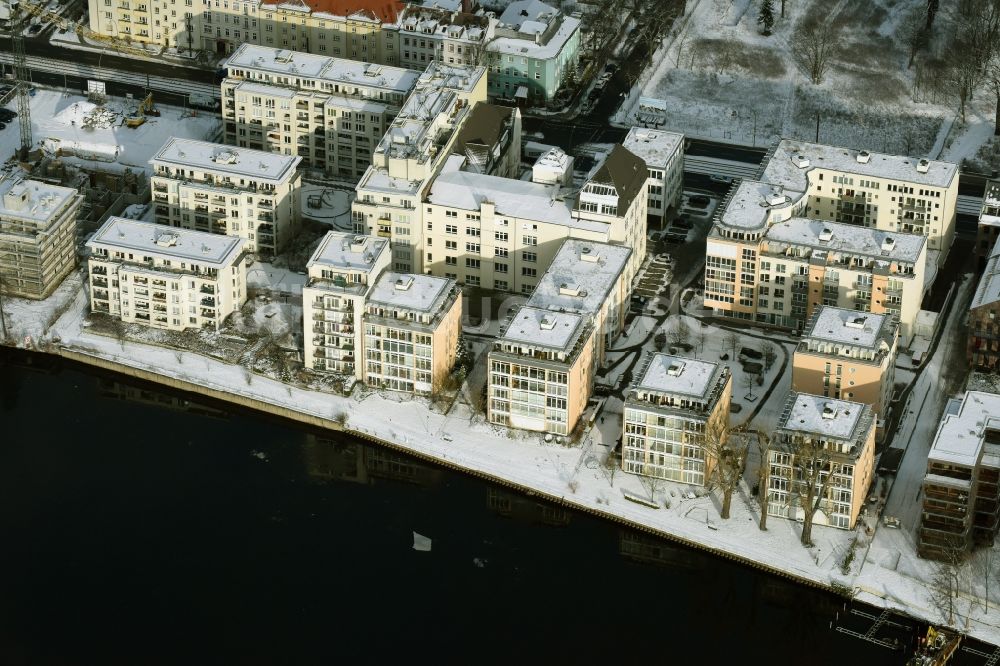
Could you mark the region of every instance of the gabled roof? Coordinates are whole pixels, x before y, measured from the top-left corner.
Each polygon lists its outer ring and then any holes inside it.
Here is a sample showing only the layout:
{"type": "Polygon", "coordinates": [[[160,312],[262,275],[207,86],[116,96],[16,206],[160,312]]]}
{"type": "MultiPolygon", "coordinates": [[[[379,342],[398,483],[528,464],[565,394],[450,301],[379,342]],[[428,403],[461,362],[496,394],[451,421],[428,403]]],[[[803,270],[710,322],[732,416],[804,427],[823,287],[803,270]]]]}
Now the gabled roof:
{"type": "Polygon", "coordinates": [[[644,161],[619,144],[615,145],[606,159],[589,180],[589,182],[608,185],[615,189],[619,198],[618,209],[623,212],[628,209],[637,195],[645,190],[647,175],[647,168],[644,161]]]}

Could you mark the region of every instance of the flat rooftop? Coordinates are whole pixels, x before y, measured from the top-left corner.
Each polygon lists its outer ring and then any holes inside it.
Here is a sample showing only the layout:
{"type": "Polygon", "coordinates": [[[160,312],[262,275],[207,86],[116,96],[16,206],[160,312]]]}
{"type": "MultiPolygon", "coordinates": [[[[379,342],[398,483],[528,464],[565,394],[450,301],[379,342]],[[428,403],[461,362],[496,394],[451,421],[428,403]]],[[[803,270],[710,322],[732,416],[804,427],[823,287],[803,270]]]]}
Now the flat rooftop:
{"type": "Polygon", "coordinates": [[[568,238],[561,246],[549,267],[543,275],[526,305],[542,309],[559,310],[592,314],[598,312],[607,299],[608,294],[618,281],[633,252],[628,247],[568,238]]]}
{"type": "Polygon", "coordinates": [[[957,408],[949,408],[942,419],[928,455],[928,460],[971,467],[977,464],[984,444],[983,440],[986,429],[1000,429],[1000,395],[975,391],[967,391],[957,408]]]}
{"type": "Polygon", "coordinates": [[[150,161],[154,168],[167,165],[200,170],[259,180],[282,182],[292,177],[302,157],[280,155],[274,153],[201,141],[171,137],[150,161]]]}
{"type": "Polygon", "coordinates": [[[385,271],[377,280],[367,299],[369,304],[379,305],[427,313],[434,312],[440,308],[445,298],[455,284],[454,280],[426,275],[402,273],[385,271]]]}
{"type": "Polygon", "coordinates": [[[62,209],[69,200],[78,195],[77,189],[54,185],[23,178],[24,173],[17,171],[0,175],[0,217],[31,221],[43,226],[51,219],[53,215],[62,209]]]}
{"type": "Polygon", "coordinates": [[[562,196],[560,187],[482,174],[460,171],[451,171],[440,174],[431,184],[428,200],[431,204],[471,211],[479,211],[482,203],[486,201],[494,203],[497,215],[524,219],[595,231],[607,230],[607,223],[579,219],[573,216],[573,200],[562,196]]]}
{"type": "Polygon", "coordinates": [[[227,69],[239,68],[300,78],[316,79],[333,83],[350,84],[406,94],[412,89],[420,74],[408,69],[358,61],[243,43],[236,50],[224,64],[227,69]]]}
{"type": "Polygon", "coordinates": [[[829,306],[820,306],[809,322],[801,337],[814,340],[848,344],[869,349],[876,348],[880,340],[892,336],[888,329],[891,318],[885,315],[829,306]]]}
{"type": "Polygon", "coordinates": [[[737,229],[757,230],[766,226],[770,210],[790,206],[802,197],[802,192],[790,192],[781,187],[760,181],[743,179],[738,184],[729,197],[725,209],[716,215],[716,221],[726,227],[737,229]]]}
{"type": "Polygon", "coordinates": [[[519,308],[504,332],[497,341],[501,342],[515,343],[567,352],[573,347],[587,320],[583,315],[570,312],[555,312],[525,305],[519,308]]]}
{"type": "Polygon", "coordinates": [[[927,169],[925,173],[917,170],[920,158],[885,154],[868,151],[869,160],[865,163],[858,162],[859,150],[785,139],[780,142],[766,166],[761,180],[770,184],[779,185],[798,191],[808,190],[807,173],[811,170],[817,168],[868,177],[896,180],[904,182],[942,188],[948,188],[958,174],[958,164],[934,160],[927,160],[927,169]]]}
{"type": "MultiPolygon", "coordinates": [[[[529,57],[541,60],[551,59],[557,57],[571,37],[579,30],[580,20],[571,16],[561,15],[545,21],[537,20],[518,20],[520,16],[515,15],[515,23],[499,26],[519,31],[519,37],[498,37],[488,43],[488,50],[499,53],[529,57]],[[538,44],[534,41],[535,36],[546,31],[548,23],[552,20],[560,21],[559,27],[544,44],[538,44]]],[[[505,23],[502,17],[510,12],[512,5],[500,16],[501,24],[505,23]]]]}
{"type": "Polygon", "coordinates": [[[1000,239],[992,249],[970,305],[970,310],[1000,301],[1000,239]]]}
{"type": "MultiPolygon", "coordinates": [[[[188,230],[112,216],[101,227],[86,244],[91,251],[97,248],[114,251],[124,251],[167,259],[188,260],[201,266],[227,267],[241,254],[245,241],[237,237],[188,230]]],[[[142,257],[138,256],[132,261],[137,264],[142,263],[142,257]]]]}
{"type": "Polygon", "coordinates": [[[622,144],[627,149],[635,155],[643,159],[649,168],[661,168],[666,165],[667,161],[681,149],[684,141],[684,135],[680,133],[637,127],[632,127],[622,144]]]}
{"type": "Polygon", "coordinates": [[[430,88],[435,89],[444,88],[463,93],[471,93],[486,74],[486,68],[479,66],[447,64],[433,59],[424,71],[419,74],[416,85],[418,89],[430,88]]]}
{"type": "Polygon", "coordinates": [[[679,357],[661,353],[654,353],[640,379],[636,382],[634,389],[701,399],[707,399],[724,374],[724,368],[717,363],[679,357]]]}
{"type": "Polygon", "coordinates": [[[866,422],[872,424],[872,419],[862,419],[863,415],[871,413],[871,407],[864,404],[803,393],[792,393],[789,398],[778,424],[779,429],[817,435],[828,438],[850,441],[858,441],[865,433],[860,431],[859,426],[866,422]]]}
{"type": "Polygon", "coordinates": [[[360,271],[368,272],[372,269],[378,256],[387,249],[389,243],[386,239],[358,234],[330,231],[324,237],[308,262],[307,267],[322,266],[343,270],[360,271]]]}
{"type": "Polygon", "coordinates": [[[925,237],[919,235],[882,231],[878,229],[799,217],[772,224],[766,231],[764,236],[768,241],[807,246],[817,250],[867,256],[877,260],[917,263],[926,243],[925,237]]]}

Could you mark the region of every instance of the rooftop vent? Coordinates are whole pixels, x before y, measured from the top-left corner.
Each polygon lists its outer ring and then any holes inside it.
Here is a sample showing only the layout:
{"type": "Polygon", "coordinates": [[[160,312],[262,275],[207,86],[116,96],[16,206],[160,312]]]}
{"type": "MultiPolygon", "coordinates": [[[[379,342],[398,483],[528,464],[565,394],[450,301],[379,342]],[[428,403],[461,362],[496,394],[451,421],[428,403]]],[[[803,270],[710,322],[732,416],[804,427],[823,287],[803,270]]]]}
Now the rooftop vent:
{"type": "Polygon", "coordinates": [[[581,292],[578,286],[573,284],[563,283],[559,287],[559,294],[569,296],[580,296],[581,292]]]}
{"type": "Polygon", "coordinates": [[[767,196],[767,203],[771,206],[782,205],[785,201],[785,196],[781,187],[778,186],[771,188],[767,196]]]}
{"type": "Polygon", "coordinates": [[[672,361],[667,369],[668,376],[676,377],[681,375],[684,369],[685,365],[684,361],[676,360],[672,361]]]}
{"type": "Polygon", "coordinates": [[[828,228],[823,228],[819,234],[818,239],[821,242],[829,242],[833,237],[833,232],[828,228]]]}
{"type": "Polygon", "coordinates": [[[806,156],[799,154],[795,154],[792,159],[795,165],[800,168],[807,168],[810,164],[810,160],[806,156]]]}
{"type": "Polygon", "coordinates": [[[837,415],[838,411],[836,404],[831,402],[827,402],[823,404],[822,418],[825,419],[830,420],[834,419],[837,415]]]}
{"type": "Polygon", "coordinates": [[[862,150],[857,154],[856,159],[858,163],[865,164],[869,163],[871,158],[870,152],[866,150],[862,150]]]}
{"type": "Polygon", "coordinates": [[[171,233],[161,233],[156,237],[155,244],[161,247],[171,247],[176,246],[178,238],[177,234],[171,233]]]}
{"type": "Polygon", "coordinates": [[[851,316],[846,320],[845,325],[848,327],[858,329],[863,329],[865,325],[866,321],[866,317],[862,316],[851,316]]]}
{"type": "Polygon", "coordinates": [[[399,278],[395,281],[394,288],[398,291],[406,291],[410,289],[413,284],[414,280],[412,276],[405,276],[399,278]]]}
{"type": "Polygon", "coordinates": [[[540,321],[540,328],[543,330],[554,330],[556,322],[554,317],[550,317],[549,315],[543,315],[540,321]]]}
{"type": "Polygon", "coordinates": [[[237,154],[233,151],[227,150],[223,150],[212,155],[211,160],[218,164],[235,164],[237,161],[237,154]]]}
{"type": "Polygon", "coordinates": [[[920,159],[918,163],[916,168],[919,173],[927,173],[929,169],[929,160],[925,159],[920,159]]]}
{"type": "Polygon", "coordinates": [[[597,263],[600,259],[600,255],[592,251],[591,247],[585,247],[581,249],[581,253],[580,257],[581,261],[593,263],[597,263]]]}
{"type": "Polygon", "coordinates": [[[887,237],[882,240],[881,249],[884,251],[890,251],[894,248],[895,240],[891,237],[887,237]]]}
{"type": "Polygon", "coordinates": [[[362,251],[365,245],[365,236],[353,236],[350,241],[350,251],[356,253],[362,251]]]}

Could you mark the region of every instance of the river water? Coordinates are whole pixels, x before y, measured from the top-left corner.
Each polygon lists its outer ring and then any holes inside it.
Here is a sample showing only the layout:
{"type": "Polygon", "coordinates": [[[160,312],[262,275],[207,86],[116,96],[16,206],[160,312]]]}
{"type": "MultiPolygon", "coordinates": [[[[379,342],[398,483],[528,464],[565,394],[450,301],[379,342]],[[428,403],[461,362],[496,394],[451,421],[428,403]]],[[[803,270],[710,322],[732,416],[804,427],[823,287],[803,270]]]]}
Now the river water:
{"type": "MultiPolygon", "coordinates": [[[[903,655],[830,629],[833,621],[866,630],[839,598],[547,504],[459,474],[354,441],[335,439],[250,413],[225,411],[40,356],[0,356],[0,567],[0,664],[201,664],[464,663],[901,664],[903,655]],[[429,552],[414,550],[414,531],[431,539],[429,552]]],[[[913,634],[898,628],[893,635],[907,643],[913,634]]]]}

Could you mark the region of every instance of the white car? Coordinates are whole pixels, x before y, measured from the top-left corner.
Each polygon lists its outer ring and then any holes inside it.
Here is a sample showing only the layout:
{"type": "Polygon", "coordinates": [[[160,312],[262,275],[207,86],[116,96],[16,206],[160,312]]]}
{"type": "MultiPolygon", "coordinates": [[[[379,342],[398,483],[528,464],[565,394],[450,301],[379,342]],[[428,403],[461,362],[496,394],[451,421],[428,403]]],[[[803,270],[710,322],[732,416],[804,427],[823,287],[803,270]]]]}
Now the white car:
{"type": "Polygon", "coordinates": [[[711,182],[723,184],[732,184],[732,178],[725,176],[716,175],[712,175],[709,179],[711,182]]]}

